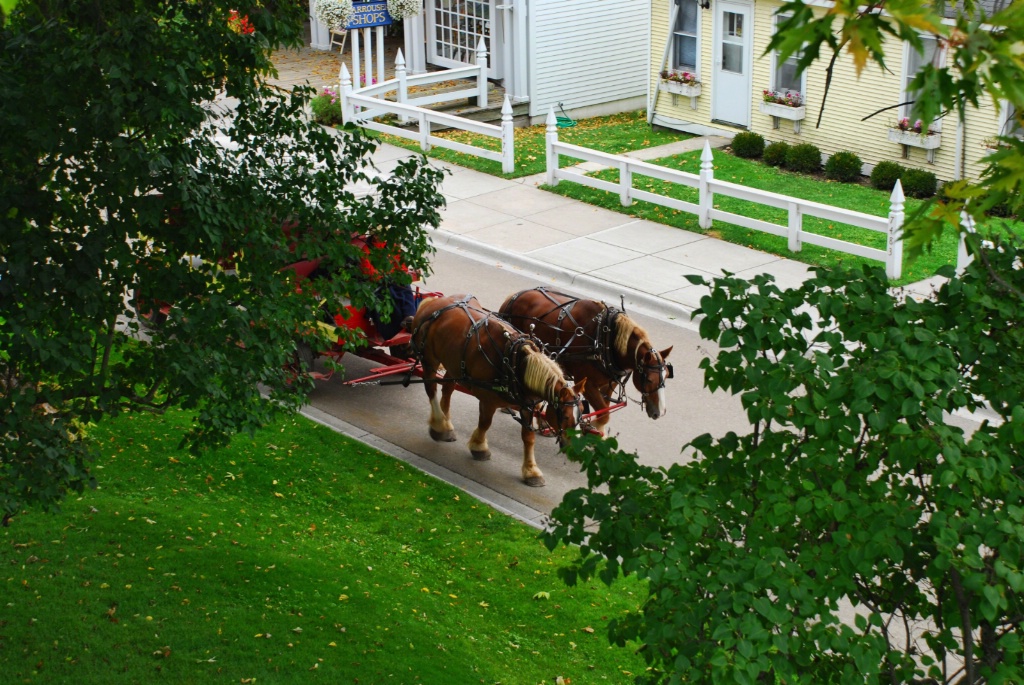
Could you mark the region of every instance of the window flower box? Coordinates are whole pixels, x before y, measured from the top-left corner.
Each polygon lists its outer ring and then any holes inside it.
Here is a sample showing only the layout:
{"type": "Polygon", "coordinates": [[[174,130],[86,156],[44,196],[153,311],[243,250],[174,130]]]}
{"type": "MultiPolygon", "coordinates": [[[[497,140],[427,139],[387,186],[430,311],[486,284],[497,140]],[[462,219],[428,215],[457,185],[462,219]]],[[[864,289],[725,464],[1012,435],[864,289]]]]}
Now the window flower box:
{"type": "Polygon", "coordinates": [[[793,121],[793,128],[795,133],[800,133],[800,122],[806,117],[806,107],[802,105],[798,106],[792,106],[775,102],[769,102],[763,101],[759,103],[760,111],[765,114],[773,117],[774,121],[773,128],[779,128],[779,119],[785,119],[793,121]]]}
{"type": "MultiPolygon", "coordinates": [[[[903,130],[899,128],[890,128],[888,131],[888,141],[905,146],[905,153],[907,147],[916,147],[926,150],[928,163],[934,163],[934,159],[935,149],[939,148],[941,144],[941,137],[939,133],[935,132],[928,133],[916,132],[912,130],[903,130]]],[[[908,156],[904,153],[904,157],[908,156]]]]}
{"type": "Polygon", "coordinates": [[[672,94],[673,98],[673,104],[676,104],[676,96],[690,97],[691,101],[691,108],[696,110],[696,98],[701,95],[702,90],[700,82],[690,83],[684,83],[677,81],[663,79],[660,83],[660,90],[672,94]]]}

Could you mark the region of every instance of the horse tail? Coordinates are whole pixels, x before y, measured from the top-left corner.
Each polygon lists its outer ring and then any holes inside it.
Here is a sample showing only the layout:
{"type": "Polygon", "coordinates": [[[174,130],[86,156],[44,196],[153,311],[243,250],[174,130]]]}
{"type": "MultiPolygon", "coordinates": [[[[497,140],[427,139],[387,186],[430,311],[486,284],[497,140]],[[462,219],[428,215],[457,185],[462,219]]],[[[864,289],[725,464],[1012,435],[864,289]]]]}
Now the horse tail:
{"type": "Polygon", "coordinates": [[[409,333],[413,333],[413,326],[414,316],[407,316],[402,320],[401,325],[402,329],[409,333]]]}

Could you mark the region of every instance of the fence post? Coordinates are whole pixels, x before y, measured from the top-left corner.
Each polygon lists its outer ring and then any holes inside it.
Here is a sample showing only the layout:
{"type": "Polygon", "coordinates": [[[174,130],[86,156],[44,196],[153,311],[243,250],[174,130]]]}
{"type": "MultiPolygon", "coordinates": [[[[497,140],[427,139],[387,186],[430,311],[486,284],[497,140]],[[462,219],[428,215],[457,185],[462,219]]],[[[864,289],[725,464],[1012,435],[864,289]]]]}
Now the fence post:
{"type": "Polygon", "coordinates": [[[698,225],[703,229],[710,229],[712,224],[710,213],[713,202],[713,194],[709,185],[713,178],[713,157],[709,142],[705,140],[705,145],[702,152],[699,176],[699,203],[698,225]]]}
{"type": "Polygon", "coordinates": [[[958,245],[958,251],[956,267],[956,275],[961,276],[967,267],[974,260],[974,256],[968,253],[966,245],[966,234],[976,232],[973,218],[964,210],[961,214],[962,230],[959,234],[958,245]]]}
{"type": "Polygon", "coordinates": [[[514,136],[513,111],[509,96],[506,94],[501,111],[501,139],[502,161],[502,171],[507,174],[513,172],[515,168],[514,149],[514,136]]]}
{"type": "MultiPolygon", "coordinates": [[[[398,103],[405,104],[408,99],[408,92],[406,62],[400,47],[397,52],[395,63],[395,72],[398,83],[397,98],[398,103]]],[[[399,122],[404,124],[410,121],[409,117],[403,115],[399,117],[399,122]]]]}
{"type": "Polygon", "coordinates": [[[799,205],[794,202],[789,203],[788,226],[787,234],[788,240],[788,249],[793,252],[797,252],[801,251],[802,247],[801,233],[802,229],[802,213],[799,205]]]}
{"type": "Polygon", "coordinates": [[[418,118],[420,145],[422,151],[426,152],[431,149],[430,138],[431,129],[430,128],[430,123],[427,119],[427,113],[421,109],[418,113],[418,118]]]}
{"type": "Polygon", "coordinates": [[[632,186],[632,175],[628,161],[623,161],[619,163],[619,171],[620,179],[619,183],[620,189],[620,204],[625,207],[631,206],[632,202],[631,194],[632,186]]]}
{"type": "Polygon", "coordinates": [[[546,122],[546,184],[552,186],[557,186],[558,180],[556,177],[556,172],[559,166],[559,156],[555,148],[558,141],[557,120],[553,105],[549,110],[546,122]]]}
{"type": "Polygon", "coordinates": [[[481,36],[476,49],[476,63],[479,68],[477,88],[478,92],[477,99],[477,106],[482,108],[487,106],[488,98],[487,88],[488,88],[487,74],[488,68],[488,54],[485,43],[481,36]]]}
{"type": "Polygon", "coordinates": [[[905,198],[900,180],[898,178],[890,197],[891,206],[889,214],[888,229],[888,247],[886,265],[886,274],[891,279],[900,279],[902,270],[902,258],[903,254],[902,231],[904,219],[904,208],[905,198]]]}
{"type": "Polygon", "coordinates": [[[343,63],[340,70],[340,82],[339,95],[341,99],[341,109],[342,119],[344,123],[349,123],[353,121],[354,117],[354,108],[350,105],[349,96],[353,89],[351,77],[345,64],[343,63]]]}

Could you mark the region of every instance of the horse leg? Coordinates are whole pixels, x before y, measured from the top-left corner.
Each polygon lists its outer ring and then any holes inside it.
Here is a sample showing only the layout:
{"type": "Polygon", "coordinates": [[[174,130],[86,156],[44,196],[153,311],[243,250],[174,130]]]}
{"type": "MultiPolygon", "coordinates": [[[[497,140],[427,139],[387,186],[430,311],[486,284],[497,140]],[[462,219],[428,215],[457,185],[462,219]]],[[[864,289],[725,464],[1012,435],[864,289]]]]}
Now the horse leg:
{"type": "Polygon", "coordinates": [[[522,472],[524,482],[530,487],[540,487],[545,485],[545,479],[535,460],[534,449],[536,435],[532,427],[533,419],[533,412],[524,409],[521,433],[523,443],[524,457],[522,472]]]}
{"type": "MultiPolygon", "coordinates": [[[[442,407],[442,402],[439,402],[437,396],[436,367],[428,367],[425,361],[423,371],[424,387],[430,403],[429,434],[434,441],[440,441],[451,442],[456,440],[453,427],[442,407]]],[[[446,388],[442,388],[442,394],[446,388]]]]}
{"type": "Polygon", "coordinates": [[[488,446],[486,434],[492,423],[496,407],[481,400],[479,404],[479,411],[478,426],[474,431],[468,443],[473,459],[479,461],[488,461],[491,457],[491,453],[488,446]]]}
{"type": "Polygon", "coordinates": [[[446,430],[451,432],[453,441],[455,439],[454,434],[454,428],[450,418],[450,409],[451,399],[455,389],[455,384],[451,382],[442,383],[441,392],[440,408],[444,418],[444,425],[446,430]]]}
{"type": "Polygon", "coordinates": [[[593,432],[601,437],[606,437],[605,428],[610,420],[610,413],[606,411],[610,404],[598,384],[591,386],[584,387],[584,395],[590,405],[592,412],[598,412],[596,416],[591,420],[591,428],[593,432]]]}

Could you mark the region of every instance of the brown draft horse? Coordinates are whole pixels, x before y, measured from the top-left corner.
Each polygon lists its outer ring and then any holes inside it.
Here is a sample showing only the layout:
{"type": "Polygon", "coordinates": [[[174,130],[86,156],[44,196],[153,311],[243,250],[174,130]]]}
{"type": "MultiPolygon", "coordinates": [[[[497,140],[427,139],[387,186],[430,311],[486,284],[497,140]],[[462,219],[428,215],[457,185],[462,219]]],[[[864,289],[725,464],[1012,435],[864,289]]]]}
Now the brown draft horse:
{"type": "Polygon", "coordinates": [[[479,422],[468,443],[474,460],[488,460],[490,456],[486,435],[497,408],[516,408],[520,409],[524,450],[522,473],[526,485],[543,486],[545,481],[534,457],[535,434],[532,427],[534,414],[542,415],[562,443],[565,431],[575,427],[580,419],[580,393],[585,383],[570,385],[559,366],[543,353],[541,345],[482,307],[472,295],[453,295],[423,300],[414,317],[405,319],[405,325],[412,335],[411,343],[416,356],[421,362],[424,385],[430,404],[429,432],[434,441],[452,441],[456,439],[449,412],[451,395],[458,386],[479,400],[479,422]],[[445,368],[444,380],[438,381],[438,369],[445,368]],[[439,381],[442,388],[440,402],[435,395],[439,381]],[[541,403],[546,403],[546,410],[540,410],[541,403]]]}
{"type": "Polygon", "coordinates": [[[657,419],[666,414],[665,379],[672,377],[672,366],[665,361],[673,347],[658,352],[651,343],[646,332],[622,311],[599,301],[579,298],[540,287],[513,294],[502,305],[498,313],[518,329],[531,332],[545,344],[548,353],[574,378],[586,379],[585,397],[596,414],[591,424],[594,431],[602,435],[609,420],[609,406],[620,401],[625,392],[625,383],[632,374],[634,387],[641,393],[641,404],[650,418],[657,419]]]}

